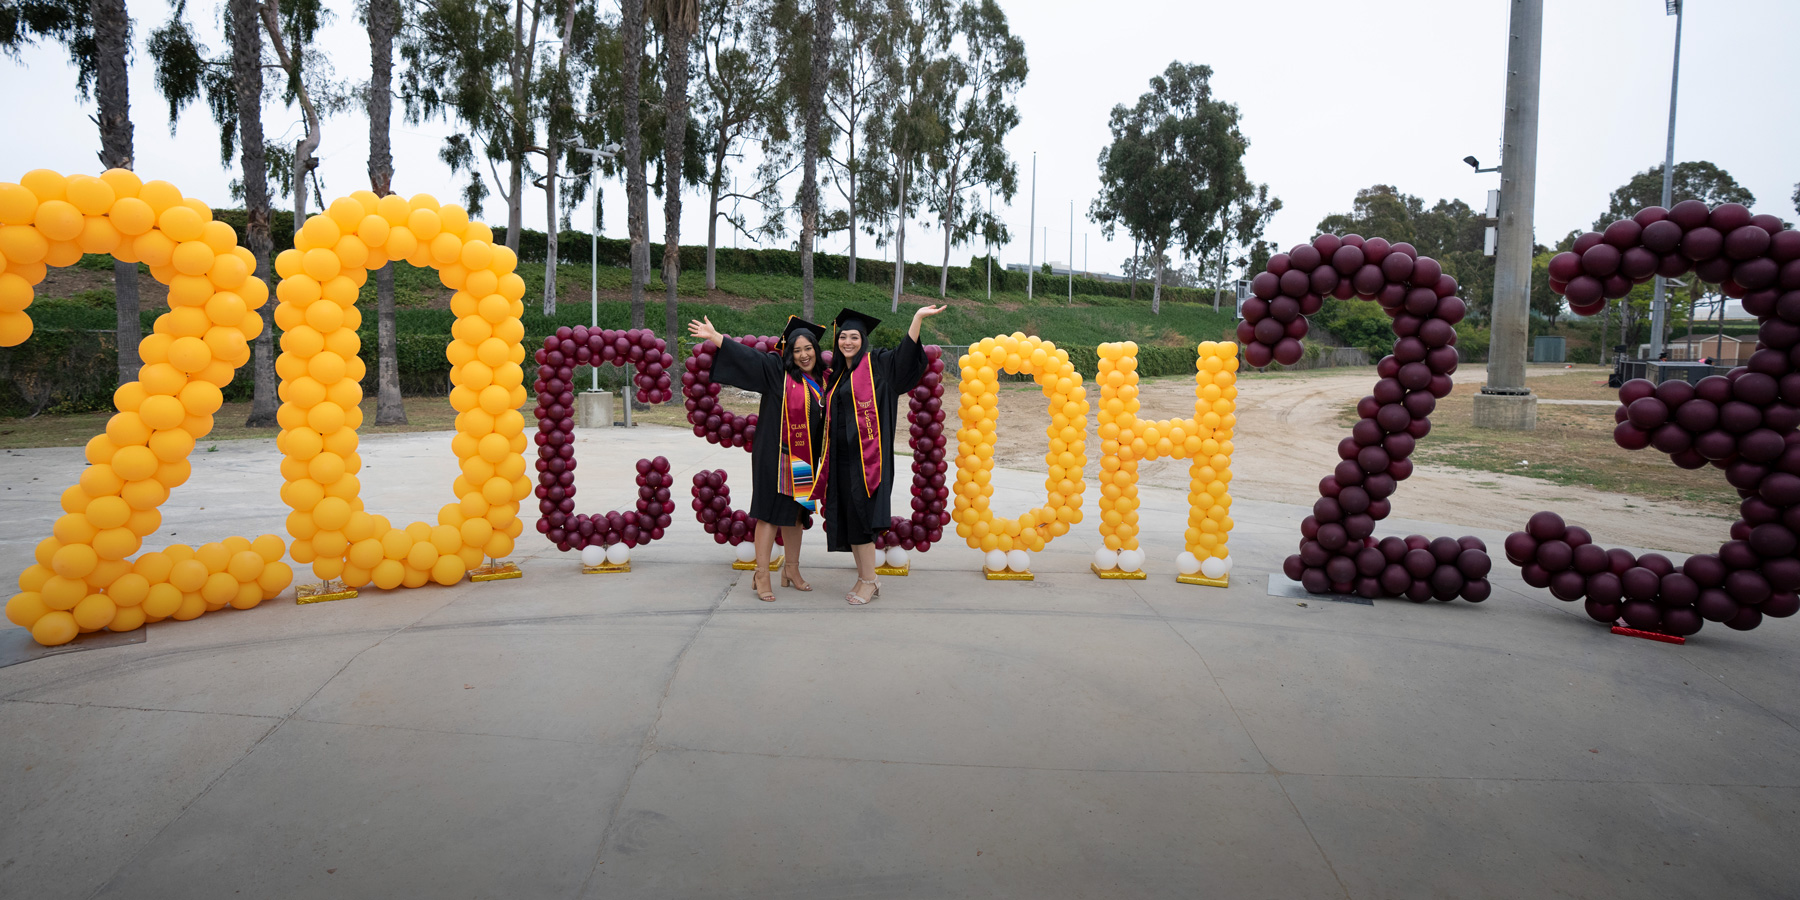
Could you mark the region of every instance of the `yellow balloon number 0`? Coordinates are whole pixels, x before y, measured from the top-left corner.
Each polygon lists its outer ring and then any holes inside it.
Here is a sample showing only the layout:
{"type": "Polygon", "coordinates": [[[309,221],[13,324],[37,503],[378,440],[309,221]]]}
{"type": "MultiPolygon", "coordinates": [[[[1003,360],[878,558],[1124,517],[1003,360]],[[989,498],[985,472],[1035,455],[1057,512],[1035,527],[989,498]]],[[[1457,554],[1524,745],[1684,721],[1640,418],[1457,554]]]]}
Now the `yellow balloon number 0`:
{"type": "Polygon", "coordinates": [[[518,503],[532,491],[525,464],[523,348],[523,282],[515,272],[516,254],[494,242],[489,227],[470,221],[465,210],[421,194],[408,199],[359,191],[331,203],[324,213],[309,218],[296,235],[295,248],[278,255],[275,321],[283,332],[276,371],[281,378],[278,446],[284,455],[282,499],[293,509],[287,520],[294,560],[311,564],[315,576],[357,587],[372,584],[383,589],[457,583],[486,556],[506,557],[522,529],[518,503]],[[445,353],[452,364],[450,402],[458,412],[452,448],[462,469],[452,488],[456,500],[438,510],[436,525],[417,521],[401,528],[365,511],[360,495],[358,441],[364,367],[359,358],[357,296],[369,273],[392,260],[433,268],[453,294],[453,340],[445,353]]]}

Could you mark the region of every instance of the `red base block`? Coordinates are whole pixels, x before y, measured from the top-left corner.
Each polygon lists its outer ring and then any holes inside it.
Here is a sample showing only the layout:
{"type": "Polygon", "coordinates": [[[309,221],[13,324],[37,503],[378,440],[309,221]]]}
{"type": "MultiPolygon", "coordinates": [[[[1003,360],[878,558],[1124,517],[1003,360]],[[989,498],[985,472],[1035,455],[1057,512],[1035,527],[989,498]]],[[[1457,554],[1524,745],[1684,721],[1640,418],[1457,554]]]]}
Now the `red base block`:
{"type": "Polygon", "coordinates": [[[1658,632],[1642,630],[1622,625],[1615,625],[1611,627],[1612,634],[1634,637],[1679,645],[1685,644],[1685,637],[1673,635],[1658,632]]]}

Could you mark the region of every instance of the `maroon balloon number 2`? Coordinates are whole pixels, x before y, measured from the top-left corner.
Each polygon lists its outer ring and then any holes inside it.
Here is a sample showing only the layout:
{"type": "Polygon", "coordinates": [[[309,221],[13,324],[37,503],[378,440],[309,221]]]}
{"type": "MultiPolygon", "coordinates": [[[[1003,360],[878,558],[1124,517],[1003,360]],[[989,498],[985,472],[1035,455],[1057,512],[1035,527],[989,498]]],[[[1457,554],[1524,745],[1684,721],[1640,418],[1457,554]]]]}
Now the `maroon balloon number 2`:
{"type": "Polygon", "coordinates": [[[1284,560],[1284,573],[1313,593],[1356,593],[1366,598],[1403,596],[1415,601],[1466,599],[1475,603],[1488,598],[1491,563],[1484,544],[1476,538],[1373,537],[1374,526],[1392,511],[1389,498],[1414,469],[1409,455],[1430,429],[1429,418],[1437,399],[1449,394],[1458,359],[1454,326],[1466,313],[1455,282],[1434,259],[1419,256],[1410,244],[1327,234],[1273,257],[1251,283],[1253,296],[1245,300],[1237,335],[1250,365],[1261,367],[1275,361],[1291,365],[1303,357],[1308,315],[1320,310],[1324,297],[1374,299],[1391,318],[1396,340],[1392,353],[1378,363],[1379,382],[1357,406],[1360,419],[1338,448],[1341,461],[1319,484],[1320,498],[1303,524],[1299,552],[1284,560]]]}
{"type": "Polygon", "coordinates": [[[1717,284],[1760,322],[1759,342],[1746,364],[1696,382],[1631,380],[1620,387],[1615,442],[1630,451],[1653,446],[1681,468],[1717,467],[1741,497],[1740,518],[1717,553],[1694,555],[1678,567],[1661,555],[1602,549],[1552,511],[1540,512],[1506,541],[1506,551],[1526,582],[1566,601],[1583,600],[1592,619],[1683,636],[1698,632],[1708,619],[1741,631],[1757,627],[1765,616],[1786,617],[1800,610],[1800,559],[1795,556],[1800,525],[1800,302],[1800,235],[1775,218],[1729,203],[1710,210],[1699,200],[1688,200],[1667,209],[1652,207],[1582,237],[1549,263],[1550,284],[1579,315],[1590,316],[1654,276],[1675,277],[1691,271],[1702,281],[1717,284]]]}

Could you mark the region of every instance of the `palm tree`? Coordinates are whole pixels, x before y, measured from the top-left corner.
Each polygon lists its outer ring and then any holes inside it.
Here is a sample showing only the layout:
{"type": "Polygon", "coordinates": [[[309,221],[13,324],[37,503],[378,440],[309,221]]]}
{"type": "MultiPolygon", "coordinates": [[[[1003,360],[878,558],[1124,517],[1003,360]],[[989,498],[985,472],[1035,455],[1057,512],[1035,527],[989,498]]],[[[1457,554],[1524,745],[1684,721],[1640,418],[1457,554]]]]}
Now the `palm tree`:
{"type": "MultiPolygon", "coordinates": [[[[396,0],[368,0],[365,22],[371,49],[371,74],[367,97],[370,132],[370,150],[368,166],[372,191],[379,197],[390,194],[393,171],[390,134],[392,98],[393,45],[401,11],[396,0]]],[[[377,272],[377,311],[378,393],[375,421],[376,425],[407,424],[407,419],[398,376],[393,267],[391,260],[377,272]]]]}
{"type": "Polygon", "coordinates": [[[624,162],[627,180],[631,281],[631,323],[633,328],[643,328],[645,316],[645,290],[648,279],[647,209],[648,190],[644,167],[641,116],[641,70],[644,42],[645,0],[621,0],[622,94],[624,141],[624,162]]]}
{"type": "Polygon", "coordinates": [[[672,339],[678,332],[677,300],[680,259],[681,176],[683,171],[685,133],[688,122],[688,78],[690,41],[698,28],[698,0],[653,0],[652,12],[657,26],[664,34],[664,172],[665,234],[662,272],[665,285],[666,334],[672,339]]]}
{"type": "MultiPolygon", "coordinates": [[[[233,84],[235,88],[238,139],[241,149],[241,173],[246,211],[246,245],[256,258],[257,271],[272,282],[271,254],[272,250],[271,217],[261,113],[263,85],[258,0],[230,0],[233,84]]],[[[278,376],[275,369],[274,322],[275,302],[273,296],[261,306],[262,329],[255,341],[252,406],[245,425],[253,427],[273,427],[276,423],[278,376]]],[[[295,194],[303,195],[302,185],[295,183],[295,194]]]]}

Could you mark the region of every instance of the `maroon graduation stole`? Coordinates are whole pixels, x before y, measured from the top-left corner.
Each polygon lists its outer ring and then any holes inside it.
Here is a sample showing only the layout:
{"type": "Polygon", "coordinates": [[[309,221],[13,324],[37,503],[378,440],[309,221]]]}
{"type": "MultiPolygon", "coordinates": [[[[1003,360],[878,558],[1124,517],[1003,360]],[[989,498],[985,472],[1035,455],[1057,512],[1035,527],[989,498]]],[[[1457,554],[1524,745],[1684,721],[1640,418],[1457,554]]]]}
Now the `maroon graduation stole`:
{"type": "MultiPolygon", "coordinates": [[[[866,350],[847,376],[850,380],[852,399],[851,414],[856,427],[865,491],[872,497],[882,483],[883,473],[882,438],[871,364],[866,350]]],[[[836,382],[827,393],[825,410],[827,426],[826,454],[830,453],[829,436],[836,382]]],[[[819,482],[823,481],[827,463],[823,454],[819,464],[819,482]]]]}
{"type": "Polygon", "coordinates": [[[803,375],[799,380],[789,375],[784,381],[784,397],[781,428],[783,455],[778,468],[778,492],[791,497],[808,511],[816,510],[816,485],[823,486],[822,473],[817,478],[813,461],[816,457],[810,423],[808,403],[822,403],[821,391],[811,379],[803,375]]]}

